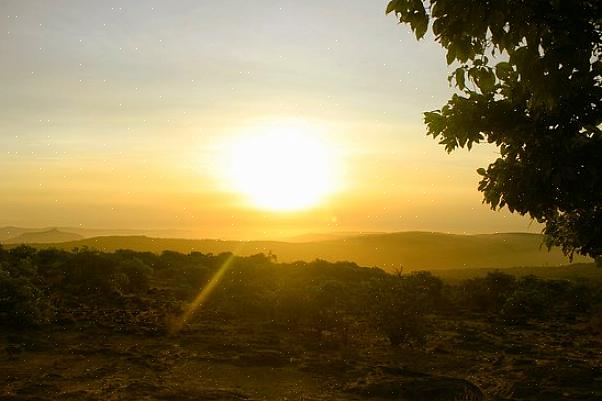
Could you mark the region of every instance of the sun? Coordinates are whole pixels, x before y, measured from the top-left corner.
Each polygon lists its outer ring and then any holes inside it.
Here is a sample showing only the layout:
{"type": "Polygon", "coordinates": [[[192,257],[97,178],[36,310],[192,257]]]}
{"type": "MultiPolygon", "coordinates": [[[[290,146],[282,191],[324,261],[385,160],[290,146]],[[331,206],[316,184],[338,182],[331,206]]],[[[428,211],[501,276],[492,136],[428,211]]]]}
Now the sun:
{"type": "Polygon", "coordinates": [[[334,191],[334,155],[324,141],[306,130],[293,127],[280,127],[252,133],[239,138],[231,147],[229,173],[231,182],[236,190],[245,195],[254,206],[262,209],[274,211],[294,211],[306,209],[316,206],[329,194],[334,191]]]}

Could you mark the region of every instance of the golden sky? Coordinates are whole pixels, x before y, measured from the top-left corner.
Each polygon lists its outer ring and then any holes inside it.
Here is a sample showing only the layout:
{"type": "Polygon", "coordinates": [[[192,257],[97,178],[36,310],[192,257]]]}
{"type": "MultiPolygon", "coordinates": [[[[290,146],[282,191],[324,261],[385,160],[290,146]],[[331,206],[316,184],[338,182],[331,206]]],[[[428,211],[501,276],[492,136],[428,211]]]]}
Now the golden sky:
{"type": "MultiPolygon", "coordinates": [[[[2,178],[0,182],[0,225],[164,229],[184,229],[199,237],[246,238],[284,237],[307,232],[425,230],[464,233],[535,230],[529,219],[493,211],[481,204],[476,170],[496,158],[496,149],[487,146],[450,155],[425,134],[421,113],[442,106],[450,94],[444,55],[430,38],[419,42],[391,16],[384,16],[386,1],[342,0],[270,1],[51,1],[5,0],[0,4],[0,74],[3,78],[0,94],[0,141],[2,178]],[[289,126],[302,127],[297,134],[321,141],[331,161],[330,190],[310,207],[292,212],[259,207],[234,182],[229,172],[233,151],[249,135],[289,126]]],[[[299,161],[313,157],[300,151],[299,161]]]]}

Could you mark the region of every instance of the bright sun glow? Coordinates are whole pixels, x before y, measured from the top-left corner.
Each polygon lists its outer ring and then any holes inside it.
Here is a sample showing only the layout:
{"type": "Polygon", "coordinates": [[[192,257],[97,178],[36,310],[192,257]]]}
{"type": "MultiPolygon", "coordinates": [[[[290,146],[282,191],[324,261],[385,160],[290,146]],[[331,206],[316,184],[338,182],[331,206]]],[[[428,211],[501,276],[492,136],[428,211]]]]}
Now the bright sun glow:
{"type": "Polygon", "coordinates": [[[279,127],[248,135],[237,141],[231,148],[230,170],[231,180],[236,190],[246,195],[255,206],[265,209],[277,211],[289,211],[306,209],[316,205],[334,190],[333,173],[334,167],[333,156],[324,142],[305,129],[294,127],[279,127]]]}

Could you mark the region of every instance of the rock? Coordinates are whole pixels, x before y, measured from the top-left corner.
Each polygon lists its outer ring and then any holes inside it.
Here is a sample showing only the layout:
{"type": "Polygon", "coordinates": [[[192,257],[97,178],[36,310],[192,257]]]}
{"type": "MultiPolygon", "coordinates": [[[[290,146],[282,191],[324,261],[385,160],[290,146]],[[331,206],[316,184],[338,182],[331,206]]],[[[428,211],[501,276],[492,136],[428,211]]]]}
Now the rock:
{"type": "Polygon", "coordinates": [[[275,350],[257,350],[259,351],[245,353],[240,355],[238,359],[238,364],[245,366],[272,367],[279,367],[284,366],[290,364],[290,357],[279,351],[275,350]]]}
{"type": "Polygon", "coordinates": [[[483,394],[477,386],[463,379],[423,375],[423,376],[414,375],[410,377],[381,378],[376,380],[369,378],[348,386],[345,391],[367,397],[398,399],[409,401],[480,401],[484,399],[483,394]]]}
{"type": "Polygon", "coordinates": [[[237,391],[228,389],[177,389],[179,390],[165,391],[161,392],[155,395],[154,398],[160,400],[198,401],[234,401],[241,400],[250,401],[250,398],[246,395],[237,391]]]}

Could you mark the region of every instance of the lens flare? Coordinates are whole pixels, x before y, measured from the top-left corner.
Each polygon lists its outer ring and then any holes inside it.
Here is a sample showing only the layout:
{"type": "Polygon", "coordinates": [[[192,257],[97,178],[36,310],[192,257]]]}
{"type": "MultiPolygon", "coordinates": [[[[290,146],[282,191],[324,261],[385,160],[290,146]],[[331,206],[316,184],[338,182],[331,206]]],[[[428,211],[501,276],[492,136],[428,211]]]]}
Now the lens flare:
{"type": "Polygon", "coordinates": [[[182,315],[178,317],[175,321],[171,322],[169,329],[170,334],[176,334],[181,330],[194,314],[198,310],[203,306],[221,281],[224,275],[232,265],[235,259],[235,255],[231,254],[213,276],[210,281],[206,284],[195,298],[188,306],[182,315]]]}

